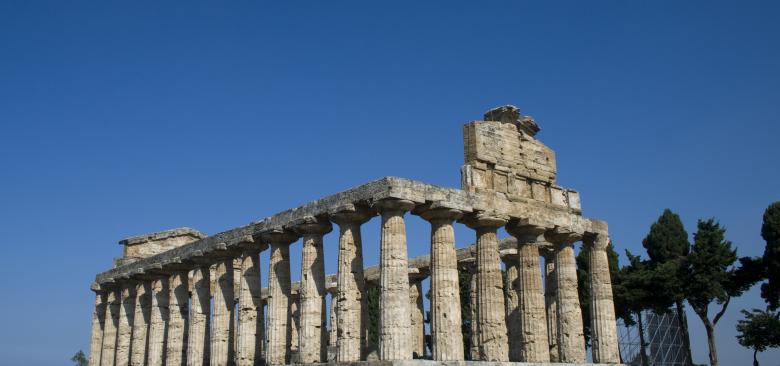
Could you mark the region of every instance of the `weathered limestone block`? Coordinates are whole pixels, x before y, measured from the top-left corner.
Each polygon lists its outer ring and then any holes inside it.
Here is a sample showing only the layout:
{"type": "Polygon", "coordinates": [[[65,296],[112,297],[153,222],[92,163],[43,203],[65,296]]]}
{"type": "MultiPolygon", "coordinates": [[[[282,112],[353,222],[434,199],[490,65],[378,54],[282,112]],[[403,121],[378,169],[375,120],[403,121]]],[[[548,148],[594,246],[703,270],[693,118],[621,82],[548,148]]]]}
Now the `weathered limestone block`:
{"type": "Polygon", "coordinates": [[[464,223],[475,230],[477,235],[476,245],[477,273],[477,322],[479,337],[480,359],[484,361],[508,361],[508,347],[507,330],[505,320],[505,308],[499,249],[499,245],[496,234],[498,228],[504,225],[509,219],[495,213],[480,212],[465,218],[464,223]]]}
{"type": "Polygon", "coordinates": [[[404,213],[414,207],[414,202],[402,200],[383,200],[375,203],[382,217],[380,249],[380,313],[379,336],[379,356],[381,360],[403,360],[412,358],[412,348],[410,336],[409,284],[408,271],[407,248],[404,213]]]}
{"type": "Polygon", "coordinates": [[[146,258],[164,252],[168,250],[188,244],[192,242],[206,237],[206,235],[194,229],[185,227],[153,233],[127,238],[118,243],[123,246],[123,257],[118,264],[128,263],[141,258],[146,258]]]}
{"type": "Polygon", "coordinates": [[[454,232],[452,224],[454,220],[459,219],[462,215],[461,211],[439,206],[429,206],[416,213],[431,223],[430,271],[431,275],[430,290],[431,295],[430,316],[430,322],[432,347],[432,358],[439,361],[464,360],[463,338],[461,331],[461,315],[458,271],[454,232]]]}
{"type": "Polygon", "coordinates": [[[149,366],[163,366],[166,346],[166,334],[168,322],[169,308],[169,279],[167,277],[156,279],[152,281],[152,297],[151,318],[149,330],[149,334],[147,364],[149,366]]]}
{"type": "Polygon", "coordinates": [[[114,365],[117,336],[117,330],[119,322],[120,304],[121,291],[119,288],[108,291],[107,304],[107,310],[105,315],[102,350],[101,353],[101,365],[114,365]]]}
{"type": "Polygon", "coordinates": [[[336,301],[337,353],[336,362],[352,362],[364,359],[366,354],[366,334],[368,315],[364,296],[365,292],[365,286],[361,235],[360,226],[370,218],[372,214],[351,205],[342,208],[330,217],[339,227],[339,250],[337,282],[338,286],[336,301]]]}
{"type": "Polygon", "coordinates": [[[136,288],[136,301],[132,335],[130,366],[145,366],[147,360],[152,308],[153,299],[152,281],[141,281],[136,288]]]}
{"type": "Polygon", "coordinates": [[[188,275],[186,271],[180,271],[170,276],[169,281],[169,314],[167,334],[165,366],[182,366],[186,365],[186,349],[188,332],[189,310],[188,275]]]}
{"type": "Polygon", "coordinates": [[[300,334],[299,322],[300,318],[299,299],[297,292],[291,293],[290,302],[290,342],[289,346],[290,354],[290,359],[289,363],[299,363],[299,340],[300,334]]]}
{"type": "Polygon", "coordinates": [[[104,291],[95,291],[95,299],[94,308],[92,316],[92,322],[90,348],[90,352],[88,364],[90,366],[100,366],[103,337],[107,303],[107,293],[104,291]]]}
{"type": "Polygon", "coordinates": [[[259,254],[259,250],[250,250],[244,252],[241,259],[241,271],[238,306],[238,329],[236,359],[236,366],[258,366],[262,364],[261,356],[264,338],[263,332],[264,326],[264,321],[261,294],[261,278],[259,254]]]}
{"type": "Polygon", "coordinates": [[[121,303],[119,317],[119,323],[117,331],[117,342],[115,360],[115,366],[126,366],[130,364],[132,335],[134,321],[136,298],[136,289],[137,283],[129,281],[121,285],[121,303]]]}
{"type": "Polygon", "coordinates": [[[589,271],[591,301],[590,305],[591,317],[591,342],[593,363],[620,363],[614,305],[608,258],[606,250],[610,240],[605,232],[597,234],[588,234],[583,238],[584,248],[587,252],[590,272],[589,271]]]}
{"type": "Polygon", "coordinates": [[[417,278],[413,280],[410,280],[409,295],[410,317],[410,321],[411,341],[413,358],[423,358],[425,355],[425,338],[424,315],[422,282],[423,278],[417,278]]]}
{"type": "Polygon", "coordinates": [[[334,349],[338,346],[337,339],[338,339],[337,334],[337,323],[336,318],[338,301],[337,300],[335,290],[331,294],[331,300],[329,303],[330,308],[329,313],[329,319],[330,325],[328,337],[328,346],[334,349]]]}
{"type": "Polygon", "coordinates": [[[558,340],[558,327],[557,284],[557,274],[555,268],[555,258],[554,251],[551,248],[542,250],[545,263],[545,286],[544,290],[545,304],[545,308],[547,319],[547,338],[549,349],[549,354],[550,362],[560,362],[560,352],[558,340]]]}
{"type": "Polygon", "coordinates": [[[299,363],[318,363],[327,361],[326,301],[323,239],[324,235],[333,230],[329,222],[311,217],[297,224],[294,229],[303,236],[303,243],[301,265],[301,280],[299,293],[300,303],[300,317],[299,363]]]}
{"type": "Polygon", "coordinates": [[[539,246],[545,243],[542,236],[545,231],[545,227],[526,225],[519,225],[515,223],[507,227],[508,232],[517,238],[518,245],[517,264],[517,279],[510,288],[516,293],[518,298],[517,319],[518,330],[517,335],[519,341],[516,345],[518,348],[516,356],[519,362],[549,362],[549,352],[544,293],[543,292],[539,256],[540,258],[539,246]]]}
{"type": "Polygon", "coordinates": [[[228,366],[233,358],[234,345],[233,330],[235,309],[233,287],[233,258],[225,258],[219,260],[212,268],[212,276],[216,281],[212,294],[213,302],[211,325],[212,325],[210,343],[210,366],[228,366]]]}
{"type": "Polygon", "coordinates": [[[573,243],[581,238],[581,234],[563,231],[557,228],[553,231],[548,231],[545,236],[555,247],[555,270],[557,283],[558,329],[558,335],[560,358],[560,362],[569,362],[573,363],[584,362],[586,358],[581,310],[579,300],[575,258],[574,254],[573,243]]]}
{"type": "Polygon", "coordinates": [[[290,303],[291,291],[289,245],[298,238],[288,231],[275,231],[264,235],[264,240],[270,243],[270,248],[268,299],[268,323],[267,335],[268,339],[266,353],[266,365],[282,365],[290,362],[291,331],[292,324],[290,303]]]}
{"type": "Polygon", "coordinates": [[[191,270],[190,274],[192,286],[191,299],[191,307],[187,348],[187,366],[208,366],[210,355],[209,357],[210,338],[209,334],[211,305],[210,299],[211,295],[210,284],[210,270],[208,266],[202,265],[191,270]]]}

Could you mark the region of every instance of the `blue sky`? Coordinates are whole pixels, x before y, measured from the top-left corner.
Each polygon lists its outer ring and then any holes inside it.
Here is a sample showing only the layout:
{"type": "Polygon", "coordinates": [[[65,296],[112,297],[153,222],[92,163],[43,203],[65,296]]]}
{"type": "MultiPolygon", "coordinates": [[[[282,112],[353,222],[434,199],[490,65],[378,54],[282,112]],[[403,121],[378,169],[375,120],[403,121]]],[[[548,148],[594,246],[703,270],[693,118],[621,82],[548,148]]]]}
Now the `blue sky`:
{"type": "MultiPolygon", "coordinates": [[[[557,152],[560,184],[581,191],[584,215],[608,220],[616,247],[637,253],[651,222],[667,207],[679,212],[691,235],[698,218],[717,217],[742,255],[760,255],[765,244],[760,237],[761,214],[769,203],[779,200],[780,114],[780,9],[774,2],[493,2],[478,4],[447,2],[366,4],[361,2],[264,4],[246,1],[219,3],[10,1],[0,2],[0,238],[3,251],[0,273],[0,358],[5,365],[63,365],[78,349],[88,350],[92,295],[88,288],[95,274],[108,268],[121,249],[116,241],[129,236],[187,225],[208,233],[219,232],[383,176],[395,175],[458,188],[462,156],[461,125],[494,106],[511,103],[536,119],[542,129],[538,137],[557,152]]],[[[740,308],[763,307],[755,288],[734,302],[716,330],[722,365],[748,364],[752,353],[736,344],[734,327],[740,308]]],[[[410,256],[427,253],[428,226],[416,217],[408,219],[410,256]]],[[[706,342],[700,320],[689,314],[695,362],[706,362],[706,342]]],[[[377,263],[379,234],[377,219],[364,227],[366,264],[377,263]]],[[[473,233],[459,226],[458,241],[462,246],[473,241],[473,233]]],[[[297,277],[300,243],[293,245],[293,274],[297,277]]],[[[335,271],[335,249],[328,250],[328,272],[335,271]]],[[[780,350],[761,354],[763,360],[778,359],[780,350]]],[[[331,233],[325,243],[335,248],[337,237],[331,233]]]]}

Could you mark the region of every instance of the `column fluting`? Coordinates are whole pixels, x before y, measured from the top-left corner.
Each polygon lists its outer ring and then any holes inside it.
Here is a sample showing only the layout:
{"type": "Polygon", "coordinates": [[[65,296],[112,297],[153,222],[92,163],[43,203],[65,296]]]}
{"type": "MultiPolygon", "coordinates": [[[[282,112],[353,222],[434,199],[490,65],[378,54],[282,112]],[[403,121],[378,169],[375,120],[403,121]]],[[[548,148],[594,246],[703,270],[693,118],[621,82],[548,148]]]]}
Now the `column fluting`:
{"type": "Polygon", "coordinates": [[[521,358],[522,348],[521,335],[521,328],[520,324],[521,320],[520,307],[519,272],[519,260],[516,249],[510,249],[511,253],[502,252],[501,257],[506,269],[505,273],[506,277],[504,286],[506,294],[505,298],[506,316],[506,322],[508,338],[509,351],[509,361],[514,362],[519,362],[521,358]]]}
{"type": "Polygon", "coordinates": [[[461,316],[459,280],[453,222],[462,216],[462,212],[457,210],[439,206],[432,205],[415,213],[431,223],[430,270],[430,317],[432,360],[443,361],[464,360],[464,355],[461,316]]]}
{"type": "Polygon", "coordinates": [[[298,238],[290,232],[282,230],[276,230],[263,235],[264,241],[270,242],[270,254],[268,282],[268,312],[266,361],[266,365],[282,365],[290,362],[291,334],[292,318],[290,305],[291,287],[289,246],[298,238]]]}
{"type": "Polygon", "coordinates": [[[422,282],[425,278],[416,278],[410,279],[409,294],[410,318],[411,343],[411,347],[413,358],[420,359],[425,357],[425,340],[424,311],[422,282]]]}
{"type": "Polygon", "coordinates": [[[477,275],[477,322],[479,337],[480,356],[482,361],[508,361],[508,344],[503,287],[499,249],[499,244],[496,233],[498,228],[506,224],[508,218],[492,213],[481,212],[470,216],[463,222],[476,231],[477,238],[476,243],[477,275]]]}
{"type": "Polygon", "coordinates": [[[365,295],[365,285],[361,231],[360,226],[371,218],[371,214],[367,211],[356,207],[351,204],[341,208],[331,216],[331,220],[339,226],[339,245],[336,304],[336,319],[337,347],[336,362],[353,362],[365,359],[367,339],[366,333],[368,321],[368,316],[365,295]]]}
{"type": "Polygon", "coordinates": [[[573,363],[584,362],[586,357],[581,310],[579,300],[576,263],[574,253],[573,243],[581,239],[581,234],[561,230],[557,228],[546,233],[547,239],[554,245],[555,251],[554,255],[557,293],[557,303],[558,339],[560,358],[560,362],[568,362],[573,363]]]}
{"type": "Polygon", "coordinates": [[[151,317],[149,331],[149,336],[147,366],[163,366],[164,362],[166,345],[166,335],[169,311],[169,279],[167,277],[156,279],[152,281],[152,298],[151,317]]]}
{"type": "Polygon", "coordinates": [[[108,365],[113,366],[115,361],[115,355],[117,339],[117,330],[119,323],[120,304],[121,292],[121,288],[115,288],[108,291],[107,304],[107,309],[105,315],[104,327],[102,343],[101,360],[101,365],[108,365]]]}
{"type": "Polygon", "coordinates": [[[220,258],[213,267],[212,272],[215,284],[212,295],[213,300],[211,325],[210,350],[210,366],[228,366],[233,358],[234,341],[232,325],[235,312],[234,293],[233,280],[234,282],[233,258],[220,258]]]}
{"type": "Polygon", "coordinates": [[[294,226],[294,230],[303,236],[303,241],[301,265],[301,279],[299,293],[299,323],[300,329],[298,350],[300,363],[318,363],[327,361],[327,314],[325,306],[326,287],[325,282],[323,236],[333,230],[331,224],[325,220],[319,220],[313,217],[309,217],[294,226]]]}
{"type": "Polygon", "coordinates": [[[209,361],[210,335],[211,292],[210,287],[210,268],[206,265],[200,265],[190,271],[190,277],[192,282],[191,307],[187,342],[187,366],[208,366],[209,361]]]}
{"type": "Polygon", "coordinates": [[[238,305],[238,329],[236,359],[236,366],[258,366],[262,364],[261,356],[264,339],[263,331],[264,325],[261,292],[261,274],[259,256],[260,250],[252,249],[244,252],[241,258],[241,270],[238,305]]]}
{"type": "Polygon", "coordinates": [[[404,360],[412,358],[412,348],[410,336],[409,285],[406,234],[404,214],[414,207],[414,203],[406,200],[387,199],[375,202],[375,207],[380,211],[382,223],[381,228],[380,253],[380,311],[379,334],[379,360],[404,360]]]}
{"type": "Polygon", "coordinates": [[[606,233],[595,233],[586,235],[583,240],[589,263],[590,302],[592,358],[594,363],[620,363],[614,304],[608,258],[606,250],[609,243],[609,239],[606,233]]]}
{"type": "Polygon", "coordinates": [[[132,335],[135,313],[136,295],[136,289],[137,283],[129,281],[121,285],[121,301],[119,317],[119,323],[117,331],[117,340],[115,362],[115,366],[127,366],[130,364],[132,335]]]}
{"type": "Polygon", "coordinates": [[[545,272],[545,284],[544,288],[545,306],[547,321],[547,338],[550,362],[560,362],[560,351],[558,343],[558,321],[557,290],[557,275],[555,269],[554,250],[549,247],[541,250],[544,258],[545,272]]]}
{"type": "Polygon", "coordinates": [[[106,312],[107,304],[107,293],[104,291],[95,291],[95,299],[92,317],[91,337],[90,344],[90,353],[88,363],[89,366],[99,366],[100,364],[102,349],[102,344],[106,312]]]}
{"type": "Polygon", "coordinates": [[[189,287],[188,272],[185,270],[172,274],[169,278],[169,310],[168,325],[166,347],[166,366],[182,366],[186,365],[186,349],[188,332],[189,312],[189,287]]]}
{"type": "Polygon", "coordinates": [[[149,335],[151,322],[152,298],[153,294],[151,281],[145,280],[136,285],[136,302],[132,333],[130,366],[145,366],[147,361],[149,341],[149,335]]]}

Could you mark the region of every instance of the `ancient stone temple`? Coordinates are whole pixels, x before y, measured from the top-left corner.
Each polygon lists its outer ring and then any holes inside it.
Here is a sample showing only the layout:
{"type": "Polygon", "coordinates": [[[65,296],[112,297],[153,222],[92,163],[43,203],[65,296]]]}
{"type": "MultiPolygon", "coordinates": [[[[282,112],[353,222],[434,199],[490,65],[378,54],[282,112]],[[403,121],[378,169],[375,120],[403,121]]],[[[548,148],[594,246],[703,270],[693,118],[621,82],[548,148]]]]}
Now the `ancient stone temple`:
{"type": "Polygon", "coordinates": [[[188,227],[123,239],[124,253],[110,270],[98,274],[91,288],[95,293],[89,365],[214,365],[269,365],[387,361],[391,363],[436,363],[517,362],[536,365],[551,363],[584,364],[588,358],[583,331],[583,316],[591,317],[591,362],[598,364],[619,364],[616,325],[606,250],[608,240],[607,223],[582,216],[579,192],[556,185],[555,153],[535,138],[540,126],[510,105],[489,110],[481,121],[468,122],[463,128],[465,163],[462,168],[461,189],[444,188],[409,179],[386,177],[276,214],[256,222],[209,236],[188,227]],[[405,222],[415,216],[430,223],[430,254],[408,259],[405,222]],[[360,227],[374,216],[381,216],[380,264],[365,267],[360,227]],[[581,314],[574,247],[580,241],[590,260],[590,314],[581,314]],[[379,321],[376,350],[368,344],[369,320],[367,289],[379,290],[379,321]],[[458,273],[470,273],[469,314],[462,314],[458,273]],[[457,240],[475,245],[457,246],[453,225],[462,224],[473,230],[474,236],[457,240]],[[302,241],[301,268],[290,268],[290,245],[302,241]],[[324,256],[338,257],[337,273],[325,275],[324,256]],[[429,280],[430,300],[426,307],[422,283],[429,280]],[[512,237],[499,241],[497,231],[503,227],[512,237]],[[260,255],[269,255],[269,268],[260,268],[260,255]],[[300,282],[291,282],[291,270],[300,271],[300,282]],[[322,245],[325,235],[333,236],[333,245],[322,245]],[[464,334],[462,315],[471,321],[464,334]],[[267,276],[267,288],[262,288],[261,276],[267,276]]]}

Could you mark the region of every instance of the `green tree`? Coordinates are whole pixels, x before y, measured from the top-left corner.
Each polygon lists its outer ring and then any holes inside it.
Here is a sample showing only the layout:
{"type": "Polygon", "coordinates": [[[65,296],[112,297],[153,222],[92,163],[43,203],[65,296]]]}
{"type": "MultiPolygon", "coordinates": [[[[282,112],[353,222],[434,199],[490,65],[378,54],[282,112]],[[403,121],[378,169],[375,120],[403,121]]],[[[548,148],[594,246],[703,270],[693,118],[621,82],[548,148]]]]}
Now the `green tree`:
{"type": "MultiPolygon", "coordinates": [[[[655,285],[661,292],[656,293],[655,302],[668,303],[667,308],[673,304],[676,308],[676,312],[683,335],[683,341],[687,356],[686,365],[692,365],[692,361],[688,331],[683,302],[685,298],[684,287],[685,280],[683,271],[684,261],[690,250],[690,244],[688,240],[688,235],[679,216],[666,208],[656,222],[651,225],[650,231],[642,243],[648,254],[649,258],[650,272],[656,273],[656,279],[665,281],[655,285]]],[[[659,306],[654,306],[657,310],[661,310],[659,306]]]]}
{"type": "Polygon", "coordinates": [[[74,366],[87,366],[88,362],[88,361],[83,351],[79,350],[75,355],[71,357],[71,361],[73,362],[74,366]]]}
{"type": "Polygon", "coordinates": [[[694,241],[693,248],[686,261],[687,282],[686,287],[687,299],[694,311],[702,321],[707,334],[709,350],[709,357],[711,366],[717,366],[718,360],[715,339],[715,327],[727,309],[731,298],[738,296],[756,282],[756,277],[752,272],[752,261],[748,258],[744,258],[739,262],[744,264],[736,269],[734,265],[737,261],[736,249],[732,249],[732,243],[725,239],[725,229],[713,219],[698,220],[697,231],[694,235],[694,241]],[[709,306],[714,302],[720,305],[720,309],[711,320],[709,317],[709,306]]]}
{"type": "Polygon", "coordinates": [[[771,310],[777,310],[780,305],[780,202],[775,202],[766,208],[763,218],[763,222],[761,234],[766,243],[765,251],[763,255],[764,266],[766,273],[766,277],[768,281],[761,286],[761,296],[767,302],[768,306],[771,310]]]}
{"type": "MultiPolygon", "coordinates": [[[[637,325],[640,341],[640,365],[645,366],[649,365],[646,348],[647,343],[644,337],[644,324],[642,316],[643,311],[654,308],[656,301],[654,290],[655,275],[647,261],[643,261],[626,250],[626,254],[630,263],[620,269],[613,284],[613,297],[615,301],[616,316],[622,320],[626,326],[637,325]]],[[[634,360],[622,360],[626,363],[633,363],[634,360]]],[[[667,303],[663,309],[668,309],[667,303]]]]}
{"type": "Polygon", "coordinates": [[[740,345],[754,350],[753,357],[753,366],[759,366],[756,353],[765,351],[768,348],[773,348],[780,347],[780,319],[779,314],[769,311],[764,311],[757,309],[753,309],[751,313],[745,310],[741,311],[745,319],[739,320],[736,327],[738,332],[737,338],[740,345]]]}
{"type": "Polygon", "coordinates": [[[367,341],[369,350],[374,349],[378,349],[379,336],[380,308],[380,290],[378,286],[366,286],[366,304],[368,308],[368,318],[367,341]]]}

